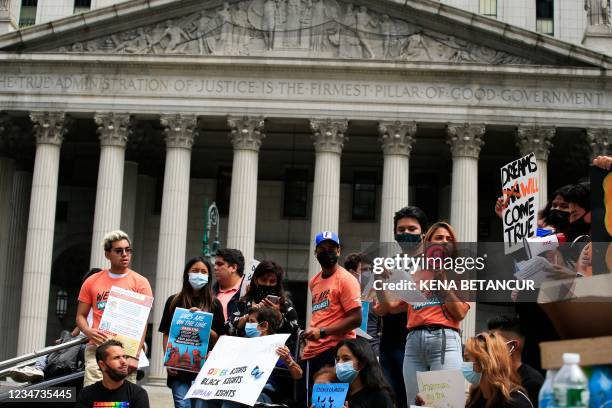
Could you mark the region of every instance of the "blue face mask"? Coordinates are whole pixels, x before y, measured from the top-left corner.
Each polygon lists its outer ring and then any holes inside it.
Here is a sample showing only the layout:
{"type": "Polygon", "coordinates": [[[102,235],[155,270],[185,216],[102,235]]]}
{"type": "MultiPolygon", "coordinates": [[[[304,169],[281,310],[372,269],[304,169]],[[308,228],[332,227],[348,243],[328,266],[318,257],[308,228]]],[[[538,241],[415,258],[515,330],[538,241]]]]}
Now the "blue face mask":
{"type": "Polygon", "coordinates": [[[246,337],[250,338],[257,337],[261,336],[261,332],[257,329],[258,324],[257,323],[247,322],[245,325],[245,331],[246,337]]]}
{"type": "Polygon", "coordinates": [[[467,381],[474,385],[478,385],[481,379],[482,373],[475,372],[473,366],[474,362],[462,362],[462,372],[464,376],[467,381]]]}
{"type": "Polygon", "coordinates": [[[191,272],[193,273],[188,273],[189,278],[188,279],[190,284],[194,290],[198,290],[205,286],[208,282],[208,275],[206,274],[191,272]]]}
{"type": "Polygon", "coordinates": [[[346,361],[348,362],[336,363],[335,368],[336,375],[339,381],[345,383],[352,383],[360,372],[354,368],[352,361],[346,361]]]}

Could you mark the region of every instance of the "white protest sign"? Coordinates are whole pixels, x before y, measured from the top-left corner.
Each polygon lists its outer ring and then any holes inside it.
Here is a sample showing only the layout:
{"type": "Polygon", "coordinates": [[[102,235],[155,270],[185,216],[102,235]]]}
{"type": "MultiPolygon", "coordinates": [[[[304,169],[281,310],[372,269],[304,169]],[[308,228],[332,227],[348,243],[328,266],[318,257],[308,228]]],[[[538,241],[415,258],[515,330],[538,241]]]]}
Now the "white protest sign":
{"type": "Polygon", "coordinates": [[[437,370],[439,371],[417,372],[417,381],[419,393],[427,406],[433,408],[464,408],[466,400],[465,387],[465,381],[461,370],[437,370]]]}
{"type": "Polygon", "coordinates": [[[259,260],[253,259],[250,263],[248,267],[244,269],[244,275],[241,287],[240,297],[242,298],[246,293],[246,291],[251,281],[254,272],[256,268],[259,264],[261,262],[257,261],[259,260]]]}
{"type": "Polygon", "coordinates": [[[285,344],[290,334],[277,334],[253,338],[246,338],[227,336],[222,336],[216,344],[187,394],[185,398],[216,399],[227,400],[253,406],[259,396],[279,358],[276,349],[285,344]]]}
{"type": "Polygon", "coordinates": [[[519,159],[505,165],[501,169],[501,180],[503,196],[507,204],[502,214],[504,245],[505,254],[510,254],[523,247],[523,239],[535,236],[537,229],[537,213],[539,208],[538,197],[539,187],[537,183],[538,171],[535,154],[531,153],[519,159]]]}
{"type": "Polygon", "coordinates": [[[153,301],[152,297],[114,286],[112,286],[110,291],[102,317],[99,325],[99,329],[110,334],[118,340],[122,342],[126,355],[134,357],[138,356],[137,352],[145,329],[153,301]]]}

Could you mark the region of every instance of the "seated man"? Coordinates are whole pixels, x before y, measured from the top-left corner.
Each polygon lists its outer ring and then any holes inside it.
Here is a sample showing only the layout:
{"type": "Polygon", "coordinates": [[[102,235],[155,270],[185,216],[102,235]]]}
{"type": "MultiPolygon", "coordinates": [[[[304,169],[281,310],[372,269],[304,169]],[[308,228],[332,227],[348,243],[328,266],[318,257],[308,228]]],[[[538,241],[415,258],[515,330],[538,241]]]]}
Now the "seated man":
{"type": "Polygon", "coordinates": [[[83,388],[78,397],[76,405],[77,408],[92,408],[95,406],[102,406],[101,402],[112,402],[119,406],[128,406],[131,408],[149,408],[149,400],[147,392],[141,387],[126,380],[128,373],[127,357],[124,352],[122,343],[116,340],[108,340],[100,345],[96,350],[95,356],[98,365],[102,373],[102,380],[83,388]]]}
{"type": "Polygon", "coordinates": [[[516,317],[504,316],[499,316],[489,320],[487,323],[488,330],[504,338],[509,350],[511,360],[515,369],[518,373],[521,379],[521,385],[527,391],[529,399],[533,402],[537,402],[540,389],[544,383],[544,379],[540,372],[528,365],[522,362],[521,356],[525,342],[525,338],[522,332],[519,321],[516,317]]]}

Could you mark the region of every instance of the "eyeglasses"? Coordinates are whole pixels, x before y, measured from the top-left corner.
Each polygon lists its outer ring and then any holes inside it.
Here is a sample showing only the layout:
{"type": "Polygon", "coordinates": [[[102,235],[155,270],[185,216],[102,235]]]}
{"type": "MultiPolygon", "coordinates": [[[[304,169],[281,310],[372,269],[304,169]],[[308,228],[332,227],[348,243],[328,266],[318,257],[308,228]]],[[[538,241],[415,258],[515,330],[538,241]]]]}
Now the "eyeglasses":
{"type": "Polygon", "coordinates": [[[127,248],[112,248],[111,251],[118,255],[121,255],[125,253],[125,254],[130,255],[133,253],[133,249],[129,247],[125,247],[127,248]]]}

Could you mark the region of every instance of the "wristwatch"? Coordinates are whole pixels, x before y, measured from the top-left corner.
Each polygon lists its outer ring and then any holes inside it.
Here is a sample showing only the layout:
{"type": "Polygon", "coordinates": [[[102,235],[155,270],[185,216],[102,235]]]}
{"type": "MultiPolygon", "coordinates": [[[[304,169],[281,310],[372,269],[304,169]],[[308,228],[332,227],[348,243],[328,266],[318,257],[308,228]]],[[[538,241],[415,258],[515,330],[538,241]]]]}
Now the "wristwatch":
{"type": "Polygon", "coordinates": [[[320,338],[325,338],[327,335],[326,329],[324,328],[320,328],[320,338]]]}

